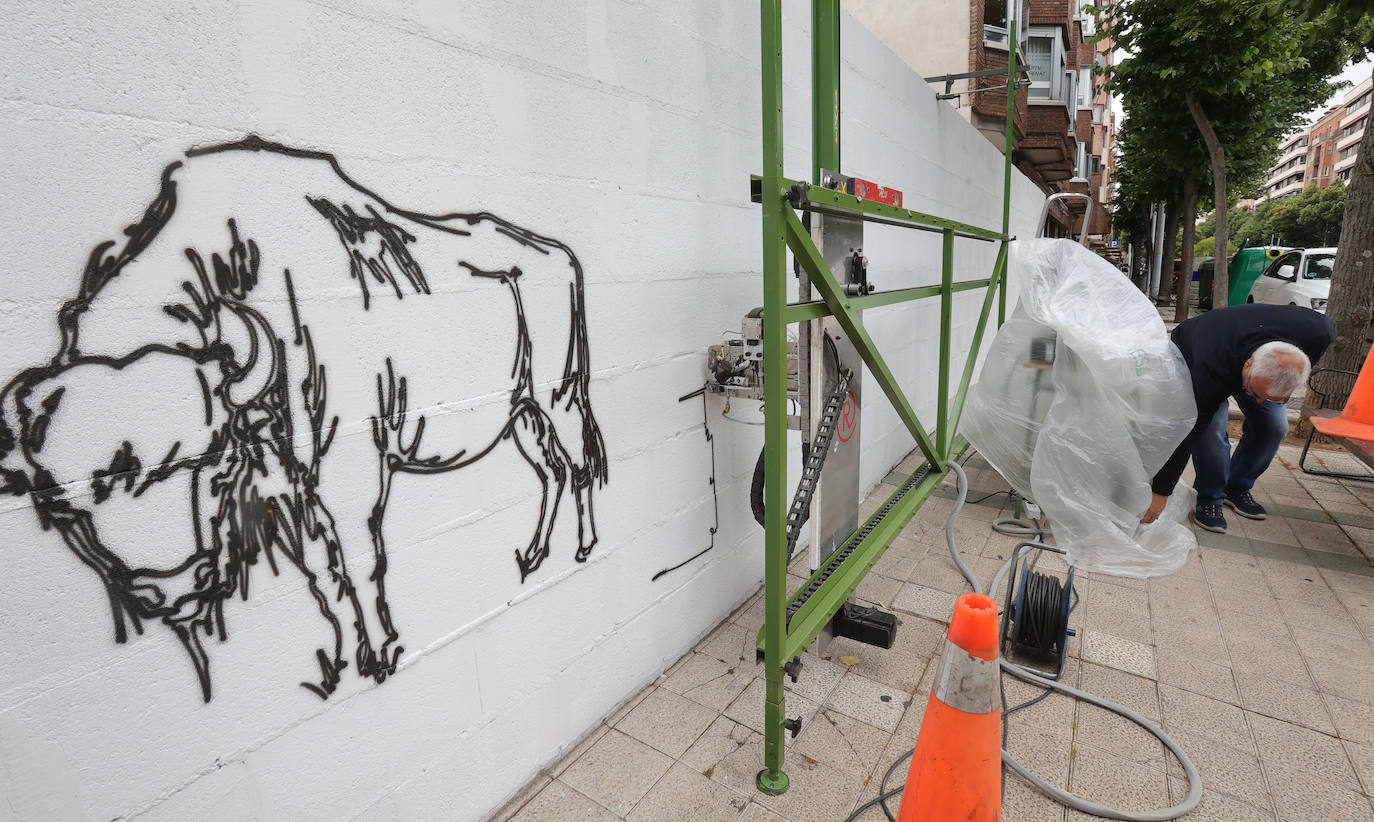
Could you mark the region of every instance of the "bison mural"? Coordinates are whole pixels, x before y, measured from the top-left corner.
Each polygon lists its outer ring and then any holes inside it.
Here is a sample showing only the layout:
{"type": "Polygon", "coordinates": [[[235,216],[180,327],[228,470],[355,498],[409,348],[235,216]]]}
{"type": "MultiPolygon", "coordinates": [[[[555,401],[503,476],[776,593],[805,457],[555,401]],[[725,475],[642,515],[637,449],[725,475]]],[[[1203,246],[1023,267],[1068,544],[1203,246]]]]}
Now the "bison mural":
{"type": "Polygon", "coordinates": [[[514,554],[522,582],[549,556],[551,533],[566,491],[577,512],[577,561],[584,561],[596,542],[591,491],[608,477],[604,443],[592,411],[582,268],[568,246],[488,213],[425,214],[399,209],[348,178],[331,155],[251,139],[193,150],[164,170],[158,195],[124,239],[95,245],[74,296],[59,311],[60,346],[51,360],[13,376],[0,394],[0,492],[29,496],[43,528],[54,531],[105,584],[117,643],[155,619],[174,632],[191,657],[205,701],[212,695],[207,638],[226,638],[222,604],[231,596],[248,597],[250,574],[293,568],[304,577],[332,638],[314,650],[321,676],[303,685],[324,699],[335,690],[350,653],[358,673],[380,682],[395,671],[402,646],[386,589],[385,516],[397,473],[440,474],[473,464],[508,439],[529,464],[543,489],[535,533],[514,554]],[[154,547],[111,539],[110,519],[124,501],[171,482],[186,489],[186,533],[161,535],[154,547]],[[474,311],[501,334],[472,334],[474,311]]]}

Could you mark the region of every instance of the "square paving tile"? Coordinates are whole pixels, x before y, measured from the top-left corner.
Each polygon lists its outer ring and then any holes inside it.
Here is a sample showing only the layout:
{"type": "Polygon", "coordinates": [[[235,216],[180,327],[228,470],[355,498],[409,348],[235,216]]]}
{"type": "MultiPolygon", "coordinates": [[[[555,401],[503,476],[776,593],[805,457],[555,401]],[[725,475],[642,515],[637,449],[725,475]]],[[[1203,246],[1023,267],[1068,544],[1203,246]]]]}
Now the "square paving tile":
{"type": "MultiPolygon", "coordinates": [[[[1232,796],[1256,807],[1265,807],[1270,804],[1259,760],[1254,754],[1241,751],[1211,739],[1185,731],[1171,731],[1170,735],[1176,741],[1198,770],[1206,793],[1218,792],[1232,796]]],[[[1183,781],[1182,787],[1186,796],[1186,780],[1180,764],[1170,753],[1167,757],[1169,774],[1183,781]]]]}
{"type": "MultiPolygon", "coordinates": [[[[1045,795],[1015,774],[1008,774],[1004,779],[1003,820],[1022,822],[1062,822],[1065,812],[1063,805],[1045,795]]],[[[875,817],[871,817],[871,822],[882,822],[886,818],[880,813],[875,817]]]]}
{"type": "Polygon", "coordinates": [[[1289,624],[1329,633],[1358,638],[1364,637],[1360,627],[1343,606],[1339,605],[1332,606],[1285,600],[1280,600],[1279,605],[1286,619],[1289,624]]]}
{"type": "MultiPolygon", "coordinates": [[[[1070,770],[1070,765],[1074,748],[1072,727],[1066,727],[1057,731],[1034,726],[1026,725],[1009,729],[1007,749],[1011,756],[1032,772],[1054,785],[1067,786],[1070,770]]],[[[1020,781],[1020,777],[1010,770],[1005,770],[1004,780],[1008,785],[1013,781],[1020,781]]]]}
{"type": "Polygon", "coordinates": [[[727,622],[721,625],[706,638],[695,650],[703,655],[712,657],[734,667],[741,662],[753,663],[754,643],[756,632],[748,630],[741,625],[727,622]]]}
{"type": "Polygon", "coordinates": [[[672,759],[641,742],[613,728],[566,770],[560,780],[623,818],[673,764],[672,759]]]}
{"type": "MultiPolygon", "coordinates": [[[[1265,797],[1264,803],[1259,805],[1246,803],[1240,799],[1204,787],[1202,797],[1197,807],[1182,819],[1186,822],[1273,822],[1276,818],[1265,797]]],[[[1180,776],[1170,776],[1169,781],[1174,803],[1180,802],[1186,797],[1189,786],[1187,780],[1180,776]]],[[[1082,816],[1074,819],[1092,819],[1093,817],[1082,816]]]]}
{"type": "Polygon", "coordinates": [[[639,802],[626,818],[627,822],[659,822],[670,819],[681,819],[696,822],[735,822],[744,811],[749,801],[747,797],[678,763],[673,765],[639,802]]]}
{"type": "Polygon", "coordinates": [[[756,802],[750,802],[744,813],[739,818],[738,822],[790,822],[783,817],[769,810],[756,802]]]}
{"type": "Polygon", "coordinates": [[[1344,666],[1367,671],[1374,673],[1374,647],[1363,637],[1351,637],[1327,633],[1295,626],[1292,631],[1301,653],[1313,665],[1325,664],[1326,660],[1335,660],[1344,666]]]}
{"type": "Polygon", "coordinates": [[[680,757],[719,715],[717,711],[660,687],[647,697],[618,723],[615,728],[674,758],[680,757]]]}
{"type": "Polygon", "coordinates": [[[1265,773],[1279,817],[1286,822],[1374,822],[1374,812],[1367,797],[1344,786],[1344,783],[1301,771],[1293,771],[1265,765],[1265,773]]]}
{"type": "Polygon", "coordinates": [[[559,780],[554,780],[512,818],[512,822],[603,822],[618,822],[622,818],[603,807],[585,795],[559,780]]]}
{"type": "Polygon", "coordinates": [[[1170,732],[1179,731],[1192,732],[1245,752],[1254,752],[1254,746],[1243,709],[1236,706],[1200,695],[1161,684],[1159,688],[1162,706],[1164,728],[1170,732]]]}
{"type": "Polygon", "coordinates": [[[720,715],[681,757],[679,761],[709,778],[718,764],[727,757],[735,753],[742,747],[761,738],[759,734],[749,728],[720,715]]]}
{"type": "Polygon", "coordinates": [[[1312,677],[1316,680],[1318,687],[1322,692],[1369,705],[1374,705],[1374,688],[1371,688],[1370,675],[1366,671],[1346,666],[1330,661],[1320,664],[1314,664],[1311,669],[1312,677]]]}
{"type": "Polygon", "coordinates": [[[831,693],[826,706],[867,724],[889,731],[894,730],[912,699],[911,693],[898,690],[850,672],[846,675],[831,693]]]}
{"type": "Polygon", "coordinates": [[[821,703],[826,699],[847,672],[846,666],[832,659],[824,658],[810,651],[801,656],[802,665],[797,682],[793,683],[789,677],[783,681],[789,695],[795,694],[816,703],[821,703]]]}
{"type": "Polygon", "coordinates": [[[1084,632],[1082,647],[1082,657],[1085,661],[1092,662],[1154,679],[1157,674],[1154,656],[1154,650],[1152,646],[1092,630],[1084,632]]]}
{"type": "Polygon", "coordinates": [[[894,607],[898,610],[946,623],[951,619],[957,598],[955,594],[913,583],[906,583],[894,599],[894,607]]]}
{"type": "Polygon", "coordinates": [[[1069,787],[1072,792],[1087,799],[1125,810],[1148,810],[1167,806],[1169,802],[1169,790],[1163,763],[1141,764],[1114,755],[1105,751],[1095,750],[1079,750],[1074,757],[1069,787]]]}
{"type": "Polygon", "coordinates": [[[1335,734],[1336,730],[1320,693],[1271,678],[1241,671],[1237,676],[1243,706],[1250,711],[1329,734],[1335,734]]]}
{"type": "Polygon", "coordinates": [[[830,661],[848,660],[847,670],[900,691],[909,693],[915,690],[929,663],[930,658],[893,649],[880,649],[843,639],[834,641],[826,653],[830,661]]]}
{"type": "Polygon", "coordinates": [[[1374,706],[1355,702],[1328,694],[1325,698],[1339,735],[1344,739],[1365,745],[1374,746],[1374,706]]]}
{"type": "MultiPolygon", "coordinates": [[[[1140,713],[1150,720],[1159,721],[1160,717],[1157,683],[1151,679],[1086,662],[1081,666],[1079,685],[1081,689],[1127,707],[1140,713]]],[[[1094,705],[1090,710],[1101,711],[1094,705]]]]}
{"type": "Polygon", "coordinates": [[[1159,682],[1233,704],[1239,704],[1239,694],[1235,686],[1233,673],[1229,665],[1224,665],[1163,649],[1157,649],[1157,659],[1159,682]]]}
{"type": "Polygon", "coordinates": [[[661,680],[660,687],[688,698],[693,701],[722,712],[741,694],[756,675],[753,664],[747,667],[731,666],[712,657],[702,654],[693,653],[665,679],[661,680]]]}
{"type": "Polygon", "coordinates": [[[1081,754],[1088,747],[1110,752],[1133,762],[1162,766],[1165,754],[1162,744],[1148,731],[1127,718],[1091,705],[1079,705],[1074,742],[1081,754]]]}
{"type": "MultiPolygon", "coordinates": [[[[603,724],[596,728],[566,753],[549,771],[552,776],[557,777],[601,739],[609,729],[609,726],[603,724]]],[[[639,699],[634,702],[638,704],[639,699]]]]}
{"type": "Polygon", "coordinates": [[[1152,644],[1152,635],[1151,620],[1147,610],[1129,610],[1099,606],[1088,608],[1085,620],[1086,627],[1094,631],[1109,634],[1116,637],[1144,644],[1152,644]]]}
{"type": "Polygon", "coordinates": [[[1374,747],[1362,745],[1351,742],[1345,742],[1344,744],[1350,759],[1363,786],[1363,790],[1368,795],[1374,788],[1374,747]]]}
{"type": "Polygon", "coordinates": [[[797,752],[859,777],[867,778],[892,735],[890,731],[877,728],[834,710],[823,708],[815,716],[810,724],[803,729],[794,746],[797,752]]]}
{"type": "Polygon", "coordinates": [[[1306,728],[1252,713],[1247,713],[1258,746],[1260,760],[1264,763],[1266,774],[1277,771],[1301,771],[1320,776],[1333,784],[1357,791],[1361,788],[1347,753],[1339,739],[1306,728]]]}

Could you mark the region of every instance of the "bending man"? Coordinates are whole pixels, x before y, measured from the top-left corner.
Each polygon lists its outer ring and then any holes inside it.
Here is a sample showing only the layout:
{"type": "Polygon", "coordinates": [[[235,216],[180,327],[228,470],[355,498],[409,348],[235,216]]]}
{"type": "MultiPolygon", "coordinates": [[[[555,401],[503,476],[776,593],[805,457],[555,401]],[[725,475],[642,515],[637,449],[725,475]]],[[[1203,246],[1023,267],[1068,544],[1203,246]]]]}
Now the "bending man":
{"type": "Polygon", "coordinates": [[[1223,504],[1247,518],[1263,520],[1267,512],[1250,493],[1258,477],[1268,468],[1288,430],[1286,401],[1305,385],[1312,363],[1316,362],[1334,340],[1334,327],[1328,317],[1305,307],[1250,304],[1216,309],[1178,325],[1171,336],[1189,366],[1198,413],[1196,424],[1152,481],[1153,499],[1141,522],[1153,522],[1159,515],[1192,456],[1198,500],[1192,519],[1197,526],[1213,532],[1226,532],[1223,504]],[[1241,439],[1232,454],[1227,428],[1229,412],[1228,396],[1235,398],[1244,416],[1241,439]]]}

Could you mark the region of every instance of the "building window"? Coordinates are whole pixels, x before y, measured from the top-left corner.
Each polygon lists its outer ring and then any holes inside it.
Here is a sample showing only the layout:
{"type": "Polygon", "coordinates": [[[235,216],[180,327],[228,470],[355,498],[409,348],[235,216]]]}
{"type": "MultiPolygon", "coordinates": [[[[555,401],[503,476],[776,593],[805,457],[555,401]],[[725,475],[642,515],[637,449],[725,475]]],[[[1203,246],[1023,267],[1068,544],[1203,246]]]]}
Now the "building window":
{"type": "Polygon", "coordinates": [[[1077,73],[1078,88],[1077,101],[1077,107],[1081,109],[1087,109],[1092,107],[1093,90],[1092,73],[1092,68],[1080,68],[1077,73]]]}
{"type": "Polygon", "coordinates": [[[1027,43],[1027,66],[1031,81],[1029,97],[1052,99],[1067,102],[1064,85],[1066,76],[1065,51],[1060,32],[1056,27],[1031,27],[1027,43]]]}
{"type": "Polygon", "coordinates": [[[1085,179],[1089,176],[1087,160],[1088,156],[1086,143],[1082,142],[1077,142],[1077,155],[1075,167],[1076,177],[1085,179]]]}
{"type": "Polygon", "coordinates": [[[1005,47],[1008,42],[1008,9],[1016,15],[1019,39],[1023,44],[1027,27],[1027,0],[986,0],[984,10],[984,42],[1005,47]]]}

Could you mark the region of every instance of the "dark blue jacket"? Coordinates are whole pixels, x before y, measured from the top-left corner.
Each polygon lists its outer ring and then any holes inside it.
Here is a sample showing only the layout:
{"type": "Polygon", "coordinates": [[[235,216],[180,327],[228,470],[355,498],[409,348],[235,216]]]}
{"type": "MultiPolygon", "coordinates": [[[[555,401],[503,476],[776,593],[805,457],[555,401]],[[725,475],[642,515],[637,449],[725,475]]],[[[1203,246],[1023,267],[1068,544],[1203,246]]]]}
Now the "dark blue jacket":
{"type": "Polygon", "coordinates": [[[1259,346],[1272,341],[1288,342],[1303,350],[1314,365],[1334,339],[1334,327],[1329,317],[1305,307],[1295,306],[1249,304],[1216,309],[1183,322],[1170,334],[1189,367],[1198,414],[1195,426],[1152,481],[1154,493],[1167,495],[1171,493],[1188,462],[1194,441],[1229,396],[1243,392],[1242,371],[1245,363],[1259,346]]]}

